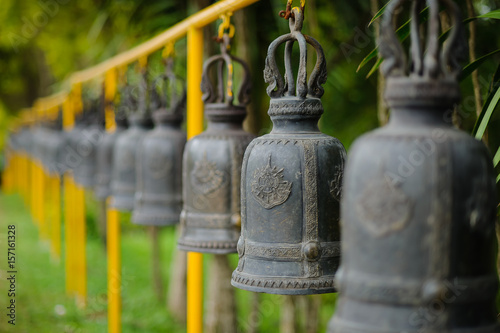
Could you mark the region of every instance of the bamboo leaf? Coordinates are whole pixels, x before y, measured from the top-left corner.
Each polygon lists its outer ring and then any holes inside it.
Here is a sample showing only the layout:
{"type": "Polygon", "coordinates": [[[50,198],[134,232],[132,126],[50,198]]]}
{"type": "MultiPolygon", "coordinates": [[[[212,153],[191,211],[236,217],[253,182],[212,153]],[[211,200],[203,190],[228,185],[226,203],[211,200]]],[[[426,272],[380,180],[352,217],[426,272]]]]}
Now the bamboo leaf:
{"type": "MultiPolygon", "coordinates": [[[[410,33],[410,24],[411,20],[408,20],[400,27],[396,31],[396,35],[400,41],[404,41],[409,37],[410,33]]],[[[359,70],[372,60],[378,56],[378,46],[374,49],[363,59],[358,67],[356,72],[359,72],[359,70]]],[[[420,23],[425,23],[428,19],[427,11],[428,13],[428,6],[421,11],[419,17],[420,23]]],[[[372,73],[376,71],[382,62],[380,61],[369,71],[372,73]]],[[[366,77],[369,77],[371,74],[370,74],[366,77]]]]}
{"type": "Polygon", "coordinates": [[[483,56],[479,58],[475,61],[465,66],[463,69],[459,80],[461,81],[463,80],[472,74],[476,69],[480,67],[480,65],[490,58],[492,56],[498,53],[500,53],[500,49],[498,49],[483,56]]]}
{"type": "Polygon", "coordinates": [[[390,0],[377,12],[371,20],[368,25],[368,27],[380,17],[384,14],[386,8],[391,1],[393,1],[394,0],[390,0]]]}
{"type": "Polygon", "coordinates": [[[370,52],[362,61],[359,65],[356,71],[357,72],[369,62],[374,58],[378,56],[378,46],[370,52]]]}
{"type": "Polygon", "coordinates": [[[476,134],[487,110],[495,95],[495,91],[499,88],[500,88],[500,65],[498,65],[492,80],[491,86],[489,90],[488,91],[488,95],[483,105],[483,107],[480,114],[477,119],[473,130],[472,133],[474,135],[476,134]]]}
{"type": "Polygon", "coordinates": [[[367,74],[366,78],[368,78],[376,72],[380,66],[382,64],[383,60],[382,58],[379,58],[375,64],[371,69],[369,73],[367,74]]]}
{"type": "MultiPolygon", "coordinates": [[[[486,104],[487,106],[486,110],[483,116],[475,134],[475,138],[479,140],[482,139],[482,138],[490,120],[492,115],[500,100],[500,87],[498,87],[494,95],[489,104],[486,104]]],[[[481,114],[483,113],[482,111],[481,114]]]]}
{"type": "Polygon", "coordinates": [[[480,18],[487,18],[500,19],[500,9],[499,9],[492,11],[488,13],[478,16],[480,18]]]}
{"type": "MultiPolygon", "coordinates": [[[[378,47],[374,48],[361,62],[358,67],[356,72],[359,72],[359,70],[372,60],[378,56],[378,47]]],[[[409,25],[410,21],[409,21],[404,24],[397,30],[398,36],[402,42],[407,39],[410,33],[409,29],[409,25]]],[[[442,33],[440,37],[439,37],[441,41],[447,38],[452,29],[453,28],[449,28],[448,30],[442,33]]],[[[483,16],[473,17],[465,19],[462,23],[465,25],[482,17],[483,16]]],[[[367,76],[368,77],[374,73],[377,70],[379,65],[375,64],[372,68],[367,76]]],[[[422,23],[428,20],[424,15],[425,19],[421,17],[422,23]]],[[[422,14],[429,8],[425,8],[422,14]]]]}
{"type": "Polygon", "coordinates": [[[499,163],[500,161],[500,148],[499,148],[496,153],[493,159],[493,162],[495,168],[499,163]]]}

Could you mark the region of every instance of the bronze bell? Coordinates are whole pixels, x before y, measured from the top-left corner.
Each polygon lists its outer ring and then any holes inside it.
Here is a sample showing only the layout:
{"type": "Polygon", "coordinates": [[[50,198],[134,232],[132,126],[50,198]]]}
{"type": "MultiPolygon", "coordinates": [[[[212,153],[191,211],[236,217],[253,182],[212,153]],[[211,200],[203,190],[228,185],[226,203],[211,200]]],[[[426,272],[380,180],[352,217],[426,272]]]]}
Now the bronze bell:
{"type": "Polygon", "coordinates": [[[133,96],[133,87],[129,87],[125,95],[126,100],[125,102],[133,113],[129,113],[128,117],[129,128],[118,135],[114,147],[111,184],[111,197],[110,206],[122,211],[132,211],[134,207],[134,200],[136,184],[136,158],[137,150],[145,134],[151,129],[153,124],[150,116],[146,108],[146,96],[147,90],[145,78],[143,76],[139,86],[139,92],[138,97],[133,96]]]}
{"type": "Polygon", "coordinates": [[[58,118],[48,123],[47,128],[45,145],[46,149],[45,154],[44,169],[47,174],[56,175],[61,175],[63,171],[59,164],[60,153],[64,146],[65,140],[62,131],[62,120],[60,114],[58,118]]]}
{"type": "Polygon", "coordinates": [[[329,326],[329,332],[375,333],[460,332],[499,332],[495,302],[498,286],[496,266],[496,248],[495,221],[497,197],[491,156],[483,143],[453,127],[451,119],[454,106],[459,101],[460,92],[457,78],[461,69],[459,61],[467,52],[459,7],[453,1],[441,1],[448,10],[454,25],[444,46],[440,45],[440,5],[438,0],[412,1],[411,61],[407,61],[402,47],[394,31],[395,14],[406,1],[395,0],[387,6],[381,26],[380,51],[384,59],[381,70],[386,77],[385,99],[392,111],[389,124],[357,140],[351,149],[346,169],[342,202],[343,259],[337,277],[339,293],[335,314],[329,326]],[[429,5],[428,27],[425,31],[418,23],[419,13],[429,5]],[[424,30],[427,34],[426,51],[422,42],[424,30]]]}
{"type": "Polygon", "coordinates": [[[179,96],[176,76],[172,70],[172,60],[168,59],[167,73],[156,79],[152,86],[150,97],[151,110],[155,110],[153,114],[156,128],[145,135],[138,151],[136,165],[136,184],[135,203],[132,218],[132,222],[136,224],[161,226],[178,224],[182,206],[182,156],[187,135],[180,128],[185,108],[186,93],[184,87],[180,87],[183,91],[179,96]],[[171,90],[168,106],[164,93],[158,94],[159,81],[167,79],[171,90]]]}
{"type": "Polygon", "coordinates": [[[78,135],[75,147],[77,153],[80,161],[74,168],[74,182],[86,188],[91,188],[94,186],[94,182],[96,170],[96,153],[99,145],[101,144],[104,133],[104,114],[99,102],[95,100],[91,100],[85,109],[83,115],[80,120],[76,125],[78,135]]]}
{"type": "Polygon", "coordinates": [[[245,290],[278,294],[315,294],[335,291],[334,278],[340,258],[339,203],[341,185],[345,156],[345,149],[339,140],[321,133],[317,124],[324,110],[320,99],[324,92],[322,86],[326,81],[327,71],[323,48],[313,37],[302,35],[303,10],[295,7],[289,21],[291,33],[280,37],[270,44],[264,72],[265,81],[270,84],[266,91],[271,98],[269,112],[274,127],[270,134],[255,139],[246,150],[242,171],[242,234],[238,244],[239,264],[232,277],[232,285],[245,290]],[[316,64],[307,83],[307,44],[313,45],[317,55],[316,64]],[[300,58],[297,82],[293,76],[291,58],[294,41],[299,44],[300,58]],[[275,57],[276,49],[286,42],[284,62],[286,71],[284,80],[279,71],[275,57]]]}
{"type": "Polygon", "coordinates": [[[188,141],[183,155],[183,191],[184,207],[181,215],[182,233],[178,241],[179,249],[188,251],[221,254],[236,252],[236,247],[240,231],[240,187],[241,165],[245,149],[255,136],[244,131],[241,124],[246,116],[246,106],[249,102],[250,94],[250,79],[248,67],[244,61],[228,53],[229,37],[225,33],[221,47],[222,54],[211,57],[204,64],[201,88],[205,105],[204,110],[208,123],[206,131],[188,141]],[[233,62],[239,63],[245,69],[238,97],[239,105],[233,105],[234,99],[232,88],[232,70],[233,62]],[[216,91],[209,77],[211,68],[216,68],[219,83],[216,91]],[[223,70],[225,66],[229,70],[227,87],[222,83],[224,79],[223,70]]]}
{"type": "Polygon", "coordinates": [[[45,148],[46,132],[45,123],[40,122],[34,127],[33,136],[33,146],[32,155],[35,161],[39,166],[43,166],[44,159],[45,153],[45,148]]]}
{"type": "Polygon", "coordinates": [[[95,185],[94,189],[96,198],[100,200],[104,200],[111,195],[112,160],[113,161],[114,146],[117,139],[128,127],[128,122],[124,110],[123,111],[121,103],[115,110],[115,122],[116,126],[114,131],[110,133],[105,133],[103,137],[102,142],[97,148],[96,155],[96,164],[95,185]]]}

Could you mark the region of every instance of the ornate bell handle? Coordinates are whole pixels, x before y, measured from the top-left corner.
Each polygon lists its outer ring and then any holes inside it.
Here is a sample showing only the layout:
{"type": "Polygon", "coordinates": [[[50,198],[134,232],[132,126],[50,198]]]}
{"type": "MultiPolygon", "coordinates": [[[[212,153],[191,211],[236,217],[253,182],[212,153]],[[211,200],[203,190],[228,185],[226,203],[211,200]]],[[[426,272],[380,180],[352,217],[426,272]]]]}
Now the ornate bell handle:
{"type": "Polygon", "coordinates": [[[268,49],[264,74],[265,82],[269,84],[266,90],[268,95],[272,98],[277,98],[285,96],[297,96],[304,98],[308,95],[319,98],[323,95],[324,91],[321,85],[325,83],[327,74],[326,63],[324,52],[320,44],[313,38],[301,33],[303,22],[303,11],[293,7],[292,11],[295,15],[291,16],[289,22],[291,33],[279,37],[271,43],[268,49]],[[311,45],[315,48],[317,55],[316,63],[313,71],[310,76],[309,82],[307,82],[307,44],[311,45]],[[282,77],[277,64],[275,56],[278,47],[285,42],[285,81],[282,77]],[[299,69],[297,75],[297,83],[295,82],[291,61],[292,48],[295,41],[299,44],[299,69]]]}
{"type": "Polygon", "coordinates": [[[225,44],[221,46],[221,54],[210,57],[204,64],[203,68],[202,81],[201,85],[203,93],[202,98],[205,103],[220,103],[233,104],[234,99],[233,86],[233,62],[239,63],[244,68],[244,76],[239,88],[238,100],[240,105],[247,105],[250,101],[250,96],[251,82],[249,73],[250,71],[246,62],[239,58],[228,53],[225,44]],[[217,72],[218,86],[217,94],[209,77],[209,68],[214,65],[218,65],[217,72]],[[223,74],[224,64],[228,71],[228,80],[225,87],[223,80],[223,74]]]}
{"type": "MultiPolygon", "coordinates": [[[[453,27],[442,51],[439,38],[440,27],[439,14],[439,0],[413,0],[411,15],[412,19],[411,26],[411,45],[412,65],[410,71],[412,75],[424,76],[435,79],[443,75],[457,76],[460,70],[459,61],[465,47],[463,40],[463,29],[461,25],[461,17],[459,7],[451,0],[441,0],[450,10],[453,21],[453,27]],[[419,25],[419,15],[425,4],[429,6],[429,17],[427,40],[427,51],[424,58],[421,46],[421,39],[419,25]]],[[[396,0],[389,3],[381,25],[380,48],[380,53],[385,60],[381,67],[384,76],[405,76],[407,72],[407,62],[404,50],[394,30],[395,11],[403,5],[407,0],[396,0]]]]}

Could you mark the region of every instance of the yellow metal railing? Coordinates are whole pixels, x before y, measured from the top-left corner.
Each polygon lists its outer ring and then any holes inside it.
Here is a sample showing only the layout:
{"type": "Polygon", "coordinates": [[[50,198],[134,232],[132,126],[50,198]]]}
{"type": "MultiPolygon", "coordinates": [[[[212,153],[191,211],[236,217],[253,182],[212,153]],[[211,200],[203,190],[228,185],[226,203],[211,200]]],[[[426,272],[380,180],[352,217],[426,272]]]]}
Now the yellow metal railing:
{"type": "MultiPolygon", "coordinates": [[[[218,19],[223,14],[234,12],[260,0],[223,0],[194,14],[155,37],[131,49],[93,67],[77,72],[70,76],[68,90],[37,100],[32,112],[37,116],[55,108],[63,108],[63,130],[70,131],[74,124],[74,118],[82,109],[81,91],[83,83],[96,79],[104,79],[105,97],[107,102],[105,108],[105,122],[107,131],[113,131],[115,127],[112,102],[116,92],[118,71],[125,66],[137,61],[144,63],[148,56],[165,47],[171,47],[176,40],[187,35],[187,135],[189,139],[203,131],[203,112],[202,93],[200,87],[203,62],[203,33],[202,28],[218,19]]],[[[54,256],[58,257],[61,249],[60,238],[61,227],[60,208],[54,206],[60,202],[60,177],[45,174],[41,163],[35,159],[12,152],[8,166],[4,172],[4,190],[9,191],[18,190],[24,192],[42,237],[51,239],[54,256]],[[30,179],[25,181],[15,177],[19,170],[29,171],[30,179]],[[50,207],[48,216],[45,212],[45,205],[50,207]],[[48,192],[47,205],[44,197],[48,192]]],[[[67,172],[63,177],[64,253],[66,288],[68,295],[75,295],[78,305],[85,306],[87,285],[85,248],[86,236],[84,189],[75,184],[71,172],[67,172]]],[[[108,209],[107,216],[108,284],[108,331],[114,333],[121,332],[121,255],[119,211],[108,209]]],[[[202,333],[203,327],[203,255],[199,253],[188,253],[187,308],[187,333],[202,333]]]]}

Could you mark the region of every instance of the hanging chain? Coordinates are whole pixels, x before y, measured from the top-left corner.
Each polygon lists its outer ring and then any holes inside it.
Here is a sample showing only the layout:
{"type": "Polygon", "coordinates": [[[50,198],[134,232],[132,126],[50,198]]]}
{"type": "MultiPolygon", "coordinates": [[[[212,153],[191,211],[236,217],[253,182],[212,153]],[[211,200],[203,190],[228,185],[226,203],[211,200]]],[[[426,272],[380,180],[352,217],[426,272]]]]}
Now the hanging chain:
{"type": "MultiPolygon", "coordinates": [[[[235,28],[233,24],[231,24],[230,19],[233,14],[231,13],[233,12],[228,12],[225,14],[223,14],[219,17],[222,21],[218,28],[218,36],[213,39],[218,43],[224,43],[224,35],[226,35],[231,39],[234,37],[235,33],[235,28]]],[[[229,43],[226,45],[229,51],[230,48],[230,44],[229,43]]]]}
{"type": "Polygon", "coordinates": [[[175,49],[174,44],[173,42],[169,42],[165,47],[163,50],[162,55],[163,59],[174,58],[175,56],[175,49]]]}
{"type": "MultiPolygon", "coordinates": [[[[286,9],[279,12],[279,16],[283,18],[288,20],[291,16],[293,19],[294,15],[292,11],[292,6],[293,0],[287,0],[287,2],[286,9]]],[[[303,14],[305,7],[305,0],[300,0],[300,8],[298,8],[303,14]]]]}

